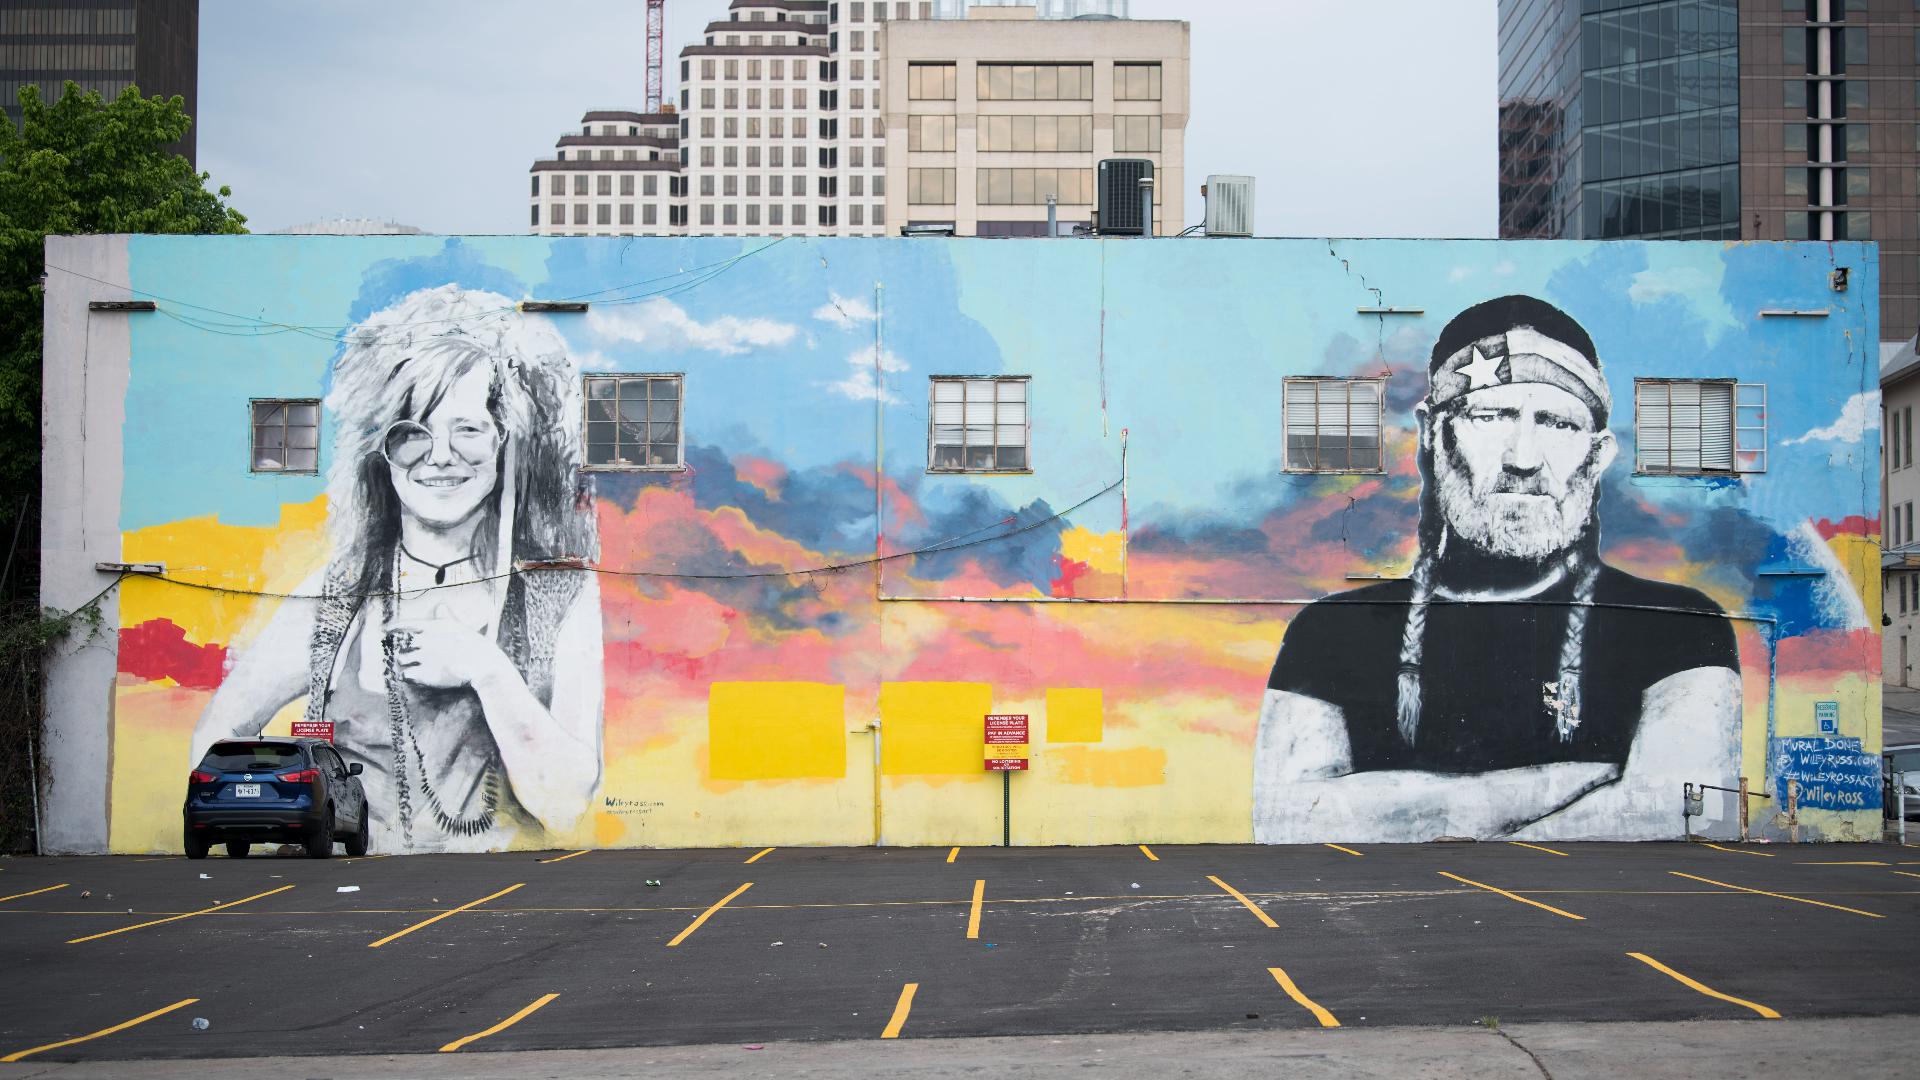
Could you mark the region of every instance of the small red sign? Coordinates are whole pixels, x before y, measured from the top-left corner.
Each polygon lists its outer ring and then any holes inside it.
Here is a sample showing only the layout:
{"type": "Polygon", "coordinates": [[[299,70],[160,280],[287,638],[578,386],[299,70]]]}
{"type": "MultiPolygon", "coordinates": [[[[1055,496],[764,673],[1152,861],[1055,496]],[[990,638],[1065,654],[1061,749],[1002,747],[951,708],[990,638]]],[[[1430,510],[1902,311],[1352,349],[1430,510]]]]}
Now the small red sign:
{"type": "Polygon", "coordinates": [[[987,759],[985,763],[985,771],[999,771],[1003,772],[1018,771],[1029,771],[1029,760],[1025,758],[1016,758],[1012,759],[987,759]]]}
{"type": "Polygon", "coordinates": [[[990,714],[985,717],[985,741],[987,745],[1023,745],[1028,743],[1028,716],[1024,714],[990,714]]]}
{"type": "Polygon", "coordinates": [[[312,738],[332,742],[334,726],[331,721],[311,721],[297,720],[292,723],[292,735],[296,738],[312,738]]]}

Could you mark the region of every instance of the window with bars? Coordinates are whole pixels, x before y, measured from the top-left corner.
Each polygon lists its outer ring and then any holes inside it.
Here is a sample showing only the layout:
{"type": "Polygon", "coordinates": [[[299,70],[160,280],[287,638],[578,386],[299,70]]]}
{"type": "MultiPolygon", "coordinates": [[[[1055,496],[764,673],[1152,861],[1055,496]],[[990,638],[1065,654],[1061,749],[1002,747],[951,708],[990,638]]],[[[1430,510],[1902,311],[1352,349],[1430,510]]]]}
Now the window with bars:
{"type": "Polygon", "coordinates": [[[320,402],[316,399],[281,399],[250,401],[251,443],[251,470],[255,472],[290,473],[317,473],[317,452],[320,402]]]}
{"type": "Polygon", "coordinates": [[[1636,472],[1654,474],[1719,474],[1765,472],[1767,463],[1767,405],[1765,384],[1743,384],[1728,380],[1637,380],[1635,386],[1636,472]]]}
{"type": "Polygon", "coordinates": [[[675,470],[683,468],[682,397],[682,374],[618,374],[585,377],[586,407],[585,431],[586,461],[588,468],[675,470]]]}
{"type": "Polygon", "coordinates": [[[1285,433],[1285,470],[1295,472],[1381,472],[1384,467],[1381,447],[1383,384],[1379,379],[1313,378],[1289,378],[1283,385],[1283,409],[1285,433]]]}
{"type": "Polygon", "coordinates": [[[1030,453],[1029,377],[935,377],[930,382],[929,471],[980,472],[1022,472],[1031,470],[1030,453]]]}

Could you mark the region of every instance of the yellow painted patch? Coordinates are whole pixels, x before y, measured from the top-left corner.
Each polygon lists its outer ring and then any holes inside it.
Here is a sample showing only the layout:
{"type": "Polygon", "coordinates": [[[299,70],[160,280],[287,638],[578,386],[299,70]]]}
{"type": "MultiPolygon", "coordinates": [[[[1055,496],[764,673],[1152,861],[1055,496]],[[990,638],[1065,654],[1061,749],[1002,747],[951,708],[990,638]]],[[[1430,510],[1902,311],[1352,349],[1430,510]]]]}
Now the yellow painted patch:
{"type": "Polygon", "coordinates": [[[1164,783],[1168,755],[1165,750],[1152,747],[1109,749],[1086,746],[1063,746],[1047,754],[1059,779],[1064,783],[1100,787],[1135,787],[1156,786],[1164,783]]]}
{"type": "Polygon", "coordinates": [[[1845,571],[1849,582],[1864,604],[1868,626],[1877,626],[1881,617],[1880,549],[1875,539],[1852,533],[1838,533],[1827,540],[1827,544],[1845,571]]]}
{"type": "Polygon", "coordinates": [[[1022,759],[1030,757],[1030,744],[987,744],[984,748],[984,760],[997,760],[1022,759]]]}
{"type": "MultiPolygon", "coordinates": [[[[243,590],[290,593],[318,569],[327,547],[325,537],[326,498],[321,496],[304,503],[282,505],[280,522],[271,526],[231,526],[210,515],[124,532],[121,557],[127,561],[165,563],[168,577],[243,590]]],[[[181,627],[190,642],[232,644],[249,622],[274,610],[253,597],[134,577],[123,583],[120,593],[121,625],[131,627],[162,617],[181,627]]]]}
{"type": "Polygon", "coordinates": [[[1101,689],[1064,688],[1050,689],[1046,691],[1047,742],[1100,742],[1103,738],[1103,698],[1101,689]]]}
{"type": "Polygon", "coordinates": [[[1100,532],[1073,526],[1060,534],[1061,557],[1084,564],[1095,573],[1120,573],[1125,539],[1121,532],[1100,532]]]}
{"type": "Polygon", "coordinates": [[[708,703],[709,765],[712,778],[728,780],[770,780],[844,777],[846,767],[844,686],[804,682],[716,682],[710,687],[708,703]]]}
{"type": "Polygon", "coordinates": [[[890,682],[882,684],[878,701],[882,727],[882,772],[886,775],[980,775],[983,771],[981,752],[985,715],[992,711],[992,689],[988,683],[930,682],[890,682]]]}

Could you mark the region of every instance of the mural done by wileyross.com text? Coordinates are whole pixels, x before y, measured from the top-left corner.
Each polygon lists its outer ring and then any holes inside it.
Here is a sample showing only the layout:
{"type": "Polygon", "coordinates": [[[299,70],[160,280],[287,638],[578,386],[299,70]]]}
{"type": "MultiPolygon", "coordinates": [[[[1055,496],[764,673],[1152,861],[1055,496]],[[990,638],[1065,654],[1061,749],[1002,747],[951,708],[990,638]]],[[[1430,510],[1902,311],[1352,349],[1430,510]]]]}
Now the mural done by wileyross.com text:
{"type": "MultiPolygon", "coordinates": [[[[1784,745],[1822,735],[1879,751],[1875,269],[1870,246],[1394,241],[920,241],[138,237],[125,242],[128,283],[158,307],[129,327],[117,511],[121,559],[166,567],[120,584],[103,832],[112,851],[174,850],[181,840],[175,779],[216,739],[324,728],[366,785],[376,850],[999,842],[1003,782],[985,770],[984,717],[1030,716],[1030,769],[1008,780],[1014,843],[1427,841],[1438,837],[1651,839],[1738,831],[1735,800],[1716,794],[1683,819],[1686,784],[1774,792],[1784,745]],[[586,309],[530,312],[521,302],[558,298],[586,309]]],[[[1802,836],[1865,836],[1879,810],[1838,799],[1799,810],[1802,836]]],[[[1785,828],[1781,805],[1755,801],[1752,830],[1785,828]]]]}

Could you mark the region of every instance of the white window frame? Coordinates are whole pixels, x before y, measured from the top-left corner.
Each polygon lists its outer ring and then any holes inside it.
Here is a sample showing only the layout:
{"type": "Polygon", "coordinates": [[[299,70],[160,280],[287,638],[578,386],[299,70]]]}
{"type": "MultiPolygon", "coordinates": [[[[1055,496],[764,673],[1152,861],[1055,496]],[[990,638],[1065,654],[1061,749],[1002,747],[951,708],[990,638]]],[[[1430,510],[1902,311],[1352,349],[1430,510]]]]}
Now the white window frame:
{"type": "Polygon", "coordinates": [[[1742,383],[1732,379],[1694,379],[1646,378],[1635,380],[1634,411],[1635,475],[1685,475],[1730,476],[1767,472],[1767,389],[1764,383],[1742,383]],[[1675,409],[1696,410],[1691,423],[1675,424],[1675,409]],[[1679,448],[1683,461],[1675,465],[1675,433],[1692,433],[1679,448]],[[1723,459],[1714,451],[1714,444],[1724,437],[1726,452],[1723,459]],[[1677,391],[1694,400],[1674,403],[1677,391]],[[1725,393],[1724,403],[1707,398],[1725,393]]]}
{"type": "Polygon", "coordinates": [[[249,471],[256,474],[277,475],[316,475],[319,471],[319,448],[322,411],[320,398],[255,398],[248,401],[249,471]],[[314,460],[311,466],[294,467],[288,465],[286,450],[311,449],[314,460]],[[294,428],[305,429],[311,426],[315,443],[311,448],[290,446],[291,432],[294,428]],[[312,407],[314,420],[312,425],[290,423],[291,409],[297,406],[312,407]],[[259,410],[263,406],[282,409],[277,425],[259,423],[259,410]],[[259,441],[261,432],[278,429],[280,439],[280,447],[263,447],[259,441]],[[260,454],[263,449],[281,451],[281,464],[261,464],[260,454]]]}
{"type": "Polygon", "coordinates": [[[685,439],[685,405],[686,381],[684,372],[607,372],[582,376],[582,448],[585,470],[604,472],[680,472],[686,470],[685,439]],[[614,383],[616,414],[625,382],[648,380],[646,404],[649,424],[673,424],[675,461],[668,463],[636,462],[627,461],[593,462],[594,445],[607,445],[606,440],[594,440],[592,436],[604,430],[595,428],[595,424],[611,424],[615,435],[612,445],[617,456],[622,446],[658,445],[650,438],[644,442],[624,439],[619,429],[640,421],[615,419],[611,421],[595,415],[594,403],[609,400],[594,396],[595,383],[614,383]],[[673,400],[672,420],[652,420],[653,405],[669,399],[653,397],[651,383],[654,379],[672,381],[677,395],[673,400]]]}
{"type": "Polygon", "coordinates": [[[1032,411],[1031,375],[978,376],[938,375],[929,378],[927,472],[947,474],[990,474],[1013,475],[1032,474],[1033,468],[1031,431],[1032,411]],[[981,428],[990,429],[992,442],[984,448],[994,450],[994,464],[983,467],[969,463],[970,451],[977,448],[971,437],[981,428]],[[940,406],[955,403],[941,400],[941,386],[962,387],[960,423],[939,423],[943,419],[953,420],[951,413],[943,417],[940,406]],[[1019,447],[1024,453],[1021,467],[998,467],[999,447],[1019,447]],[[940,448],[956,446],[960,449],[960,464],[943,464],[938,461],[940,448]],[[968,405],[985,405],[992,419],[983,423],[967,416],[968,405]],[[985,401],[970,401],[966,390],[980,387],[991,387],[991,396],[985,401]],[[1013,431],[1017,429],[1018,443],[1004,441],[1013,431]],[[1019,405],[1017,419],[1009,419],[1011,406],[1019,405]],[[1018,387],[1018,395],[1010,395],[1011,387],[1018,387]],[[960,441],[952,442],[956,430],[960,441]]]}
{"type": "Polygon", "coordinates": [[[1282,407],[1282,446],[1284,471],[1291,473],[1320,474],[1383,474],[1386,470],[1385,379],[1374,377],[1295,376],[1284,379],[1282,407]],[[1340,385],[1345,401],[1345,419],[1342,425],[1347,431],[1348,466],[1330,467],[1321,463],[1320,446],[1322,426],[1322,389],[1329,385],[1340,385]],[[1351,462],[1351,433],[1355,425],[1353,388],[1356,384],[1370,386],[1374,397],[1374,416],[1376,431],[1376,461],[1373,467],[1352,467],[1351,462]],[[1298,405],[1297,396],[1309,389],[1313,392],[1315,454],[1312,461],[1297,461],[1292,445],[1294,428],[1289,407],[1298,405]]]}

